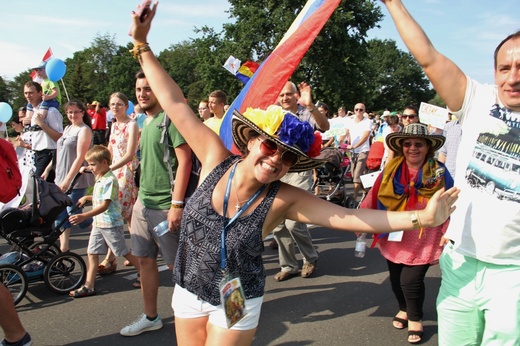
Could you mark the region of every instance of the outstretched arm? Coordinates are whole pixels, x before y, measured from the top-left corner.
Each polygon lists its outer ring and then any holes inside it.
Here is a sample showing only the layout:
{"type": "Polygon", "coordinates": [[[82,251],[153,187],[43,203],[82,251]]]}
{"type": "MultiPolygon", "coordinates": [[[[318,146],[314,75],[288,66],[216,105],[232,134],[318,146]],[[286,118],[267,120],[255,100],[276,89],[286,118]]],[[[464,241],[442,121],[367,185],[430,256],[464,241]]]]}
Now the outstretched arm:
{"type": "Polygon", "coordinates": [[[380,0],[385,4],[389,11],[400,35],[410,52],[421,66],[435,89],[446,104],[450,110],[457,111],[461,109],[464,98],[466,87],[466,77],[460,68],[452,61],[437,51],[423,30],[406,9],[401,0],[380,0]]]}
{"type": "Polygon", "coordinates": [[[413,222],[413,216],[417,216],[417,220],[422,227],[433,227],[442,224],[455,210],[454,204],[458,198],[459,190],[454,187],[448,190],[437,191],[429,201],[425,209],[416,211],[406,211],[402,212],[365,209],[347,209],[319,198],[303,190],[291,187],[285,187],[282,198],[288,207],[284,217],[305,223],[315,224],[334,229],[349,231],[371,233],[382,233],[403,230],[410,230],[419,228],[413,222]]]}
{"type": "Polygon", "coordinates": [[[209,171],[227,157],[231,154],[225,147],[221,139],[208,127],[201,122],[185,101],[184,95],[177,84],[162,67],[155,56],[146,43],[151,24],[157,10],[158,3],[157,1],[149,13],[141,22],[138,15],[134,12],[132,13],[133,23],[132,33],[133,41],[135,46],[134,53],[137,57],[146,76],[148,82],[159,102],[177,128],[201,162],[203,169],[202,175],[209,171]]]}

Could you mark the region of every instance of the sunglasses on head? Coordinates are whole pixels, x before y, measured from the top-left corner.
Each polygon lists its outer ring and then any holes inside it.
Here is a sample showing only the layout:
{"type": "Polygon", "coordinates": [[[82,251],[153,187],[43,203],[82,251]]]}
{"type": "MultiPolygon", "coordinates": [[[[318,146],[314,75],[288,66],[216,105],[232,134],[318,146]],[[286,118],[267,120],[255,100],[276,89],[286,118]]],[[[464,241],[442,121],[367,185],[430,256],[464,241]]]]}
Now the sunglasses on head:
{"type": "Polygon", "coordinates": [[[262,154],[268,156],[274,156],[277,152],[280,153],[282,164],[291,167],[295,165],[298,161],[298,155],[288,150],[280,151],[278,145],[274,141],[267,139],[258,137],[258,139],[261,143],[260,146],[260,150],[262,154]]]}
{"type": "Polygon", "coordinates": [[[402,145],[403,147],[408,148],[413,146],[417,148],[421,148],[425,146],[426,144],[422,142],[404,142],[402,145]]]}
{"type": "Polygon", "coordinates": [[[407,119],[405,118],[413,119],[417,117],[417,115],[413,114],[404,114],[403,113],[402,118],[407,119]]]}

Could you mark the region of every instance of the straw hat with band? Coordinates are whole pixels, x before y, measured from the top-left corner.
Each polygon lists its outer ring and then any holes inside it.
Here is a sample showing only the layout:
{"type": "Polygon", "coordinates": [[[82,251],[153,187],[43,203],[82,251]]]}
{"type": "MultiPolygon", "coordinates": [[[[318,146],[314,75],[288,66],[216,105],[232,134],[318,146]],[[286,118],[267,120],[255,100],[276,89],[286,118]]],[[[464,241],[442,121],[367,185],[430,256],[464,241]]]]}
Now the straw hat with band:
{"type": "Polygon", "coordinates": [[[322,141],[320,132],[315,133],[311,125],[307,122],[302,121],[292,113],[285,111],[280,106],[269,106],[267,110],[249,108],[242,114],[235,110],[233,113],[232,124],[232,134],[235,145],[240,150],[244,152],[247,148],[248,141],[251,137],[249,132],[252,130],[298,156],[298,161],[289,170],[289,172],[297,172],[306,171],[322,165],[325,161],[317,158],[320,154],[322,141]]]}
{"type": "Polygon", "coordinates": [[[429,142],[434,151],[436,151],[442,147],[445,141],[445,137],[441,135],[432,135],[428,134],[428,129],[427,125],[420,123],[411,123],[413,124],[406,125],[401,132],[397,132],[388,134],[386,138],[386,143],[389,148],[394,152],[398,152],[402,150],[402,144],[403,140],[411,138],[423,138],[429,142]]]}

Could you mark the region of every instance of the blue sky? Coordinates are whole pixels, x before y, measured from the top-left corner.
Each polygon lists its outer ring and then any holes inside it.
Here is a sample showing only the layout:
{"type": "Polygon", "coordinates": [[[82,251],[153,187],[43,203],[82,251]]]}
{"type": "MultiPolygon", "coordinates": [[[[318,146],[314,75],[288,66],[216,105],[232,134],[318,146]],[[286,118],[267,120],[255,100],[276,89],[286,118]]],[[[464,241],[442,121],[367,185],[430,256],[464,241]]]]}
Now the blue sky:
{"type": "MultiPolygon", "coordinates": [[[[64,59],[71,57],[74,52],[89,47],[96,34],[108,34],[115,35],[117,44],[124,45],[131,39],[127,34],[130,23],[130,13],[140,1],[130,0],[91,0],[87,1],[69,0],[20,0],[4,2],[2,11],[4,15],[0,23],[0,75],[9,80],[39,61],[49,46],[52,48],[55,57],[64,59]]],[[[482,82],[493,83],[493,52],[497,44],[510,33],[520,29],[520,23],[518,19],[518,0],[491,1],[486,0],[404,0],[405,4],[423,28],[439,51],[453,60],[470,76],[482,82]]],[[[206,25],[220,31],[223,23],[230,22],[229,15],[225,12],[229,7],[228,0],[162,0],[148,41],[156,53],[171,45],[196,36],[192,28],[206,25]]],[[[380,29],[370,30],[370,38],[393,39],[398,43],[399,48],[406,51],[384,6],[385,18],[380,29]]]]}

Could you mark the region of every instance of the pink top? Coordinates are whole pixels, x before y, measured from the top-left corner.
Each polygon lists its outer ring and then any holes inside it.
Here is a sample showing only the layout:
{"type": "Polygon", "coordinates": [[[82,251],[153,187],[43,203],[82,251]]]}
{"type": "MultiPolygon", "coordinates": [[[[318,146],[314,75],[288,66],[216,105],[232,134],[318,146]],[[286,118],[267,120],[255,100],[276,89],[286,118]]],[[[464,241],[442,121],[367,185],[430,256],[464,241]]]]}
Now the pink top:
{"type": "MultiPolygon", "coordinates": [[[[441,237],[445,233],[449,223],[449,219],[442,224],[436,227],[430,228],[424,228],[420,239],[419,240],[420,229],[415,230],[405,231],[400,242],[393,241],[389,241],[387,236],[380,238],[377,243],[379,247],[381,254],[388,260],[395,263],[410,265],[437,264],[443,247],[439,245],[441,237]]],[[[361,204],[361,208],[377,209],[377,195],[378,191],[371,189],[361,204]]],[[[416,204],[405,210],[421,210],[426,207],[427,201],[423,198],[420,195],[416,204]]]]}

